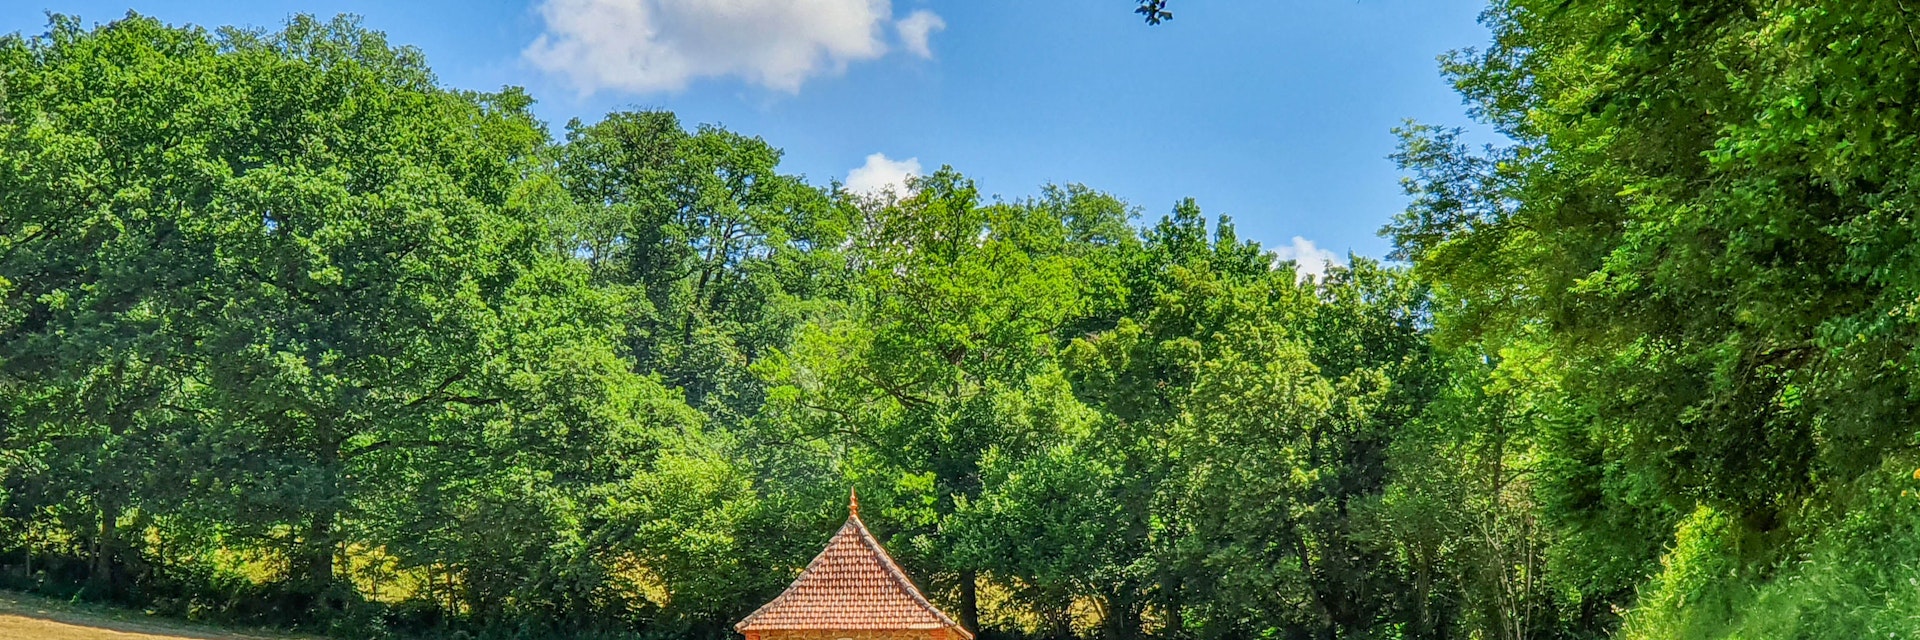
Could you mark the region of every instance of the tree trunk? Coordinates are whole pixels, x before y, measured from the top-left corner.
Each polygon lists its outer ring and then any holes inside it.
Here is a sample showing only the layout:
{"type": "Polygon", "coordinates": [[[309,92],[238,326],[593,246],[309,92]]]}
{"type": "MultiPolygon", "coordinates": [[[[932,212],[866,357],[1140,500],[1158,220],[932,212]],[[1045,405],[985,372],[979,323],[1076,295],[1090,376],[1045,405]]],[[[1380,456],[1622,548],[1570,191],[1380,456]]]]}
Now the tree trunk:
{"type": "Polygon", "coordinates": [[[334,580],[335,545],[333,539],[334,512],[330,509],[324,509],[314,515],[309,524],[309,529],[303,544],[306,548],[304,561],[303,582],[305,587],[313,593],[321,593],[331,586],[334,580]]]}
{"type": "Polygon", "coordinates": [[[102,501],[100,512],[99,530],[92,549],[88,578],[88,590],[101,597],[111,597],[115,592],[115,558],[117,551],[117,535],[119,507],[110,501],[102,501]]]}
{"type": "Polygon", "coordinates": [[[1108,604],[1102,621],[1103,633],[1107,640],[1133,640],[1139,637],[1140,618],[1137,593],[1131,585],[1122,584],[1108,598],[1108,604]]]}
{"type": "Polygon", "coordinates": [[[1316,569],[1298,527],[1290,523],[1287,527],[1291,536],[1291,544],[1309,596],[1309,601],[1313,606],[1313,613],[1320,624],[1314,635],[1322,640],[1333,640],[1337,637],[1334,618],[1327,596],[1318,579],[1316,569]]]}
{"type": "Polygon", "coordinates": [[[296,558],[297,589],[314,598],[310,606],[323,609],[332,605],[327,596],[335,582],[334,567],[338,544],[335,531],[341,502],[341,451],[346,439],[332,419],[321,419],[315,424],[319,445],[315,450],[320,480],[306,531],[300,542],[300,555],[296,558]]]}
{"type": "Polygon", "coordinates": [[[1174,638],[1184,637],[1184,614],[1182,596],[1182,579],[1176,575],[1166,581],[1164,586],[1166,590],[1165,599],[1165,635],[1174,638]]]}
{"type": "Polygon", "coordinates": [[[1416,546],[1410,554],[1415,560],[1415,582],[1413,595],[1417,614],[1415,632],[1416,637],[1433,637],[1433,624],[1430,604],[1432,565],[1431,555],[1428,549],[1423,546],[1416,546]]]}
{"type": "Polygon", "coordinates": [[[960,572],[960,599],[959,612],[961,625],[971,632],[978,633],[978,606],[977,571],[972,569],[965,569],[960,572]]]}

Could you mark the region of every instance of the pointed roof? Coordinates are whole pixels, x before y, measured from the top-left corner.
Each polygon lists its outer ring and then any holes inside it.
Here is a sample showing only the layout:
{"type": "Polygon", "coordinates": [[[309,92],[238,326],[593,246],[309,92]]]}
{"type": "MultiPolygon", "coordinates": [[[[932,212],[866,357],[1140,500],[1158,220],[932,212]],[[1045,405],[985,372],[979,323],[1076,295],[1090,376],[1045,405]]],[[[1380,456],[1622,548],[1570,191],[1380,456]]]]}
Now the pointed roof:
{"type": "Polygon", "coordinates": [[[794,629],[869,630],[950,629],[961,639],[972,639],[971,634],[928,601],[880,545],[859,519],[857,496],[850,496],[849,518],[823,549],[785,591],[734,626],[739,632],[794,629]]]}

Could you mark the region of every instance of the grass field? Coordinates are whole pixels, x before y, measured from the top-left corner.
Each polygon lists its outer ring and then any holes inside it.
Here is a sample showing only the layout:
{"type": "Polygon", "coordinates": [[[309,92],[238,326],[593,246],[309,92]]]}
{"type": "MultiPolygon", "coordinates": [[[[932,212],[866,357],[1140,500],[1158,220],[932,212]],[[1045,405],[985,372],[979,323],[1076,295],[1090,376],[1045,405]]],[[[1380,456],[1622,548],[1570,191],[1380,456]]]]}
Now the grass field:
{"type": "Polygon", "coordinates": [[[171,621],[143,615],[138,612],[74,604],[8,592],[0,592],[0,640],[291,640],[291,636],[254,632],[238,632],[171,621]]]}

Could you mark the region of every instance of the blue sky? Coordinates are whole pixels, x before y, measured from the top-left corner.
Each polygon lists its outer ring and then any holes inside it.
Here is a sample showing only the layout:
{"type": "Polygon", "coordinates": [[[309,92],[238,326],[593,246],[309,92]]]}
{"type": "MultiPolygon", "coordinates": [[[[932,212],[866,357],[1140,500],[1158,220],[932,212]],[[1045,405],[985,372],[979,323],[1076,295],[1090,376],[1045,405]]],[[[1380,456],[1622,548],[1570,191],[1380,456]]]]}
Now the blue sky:
{"type": "Polygon", "coordinates": [[[594,120],[614,108],[665,108],[689,123],[716,123],[786,149],[785,169],[821,183],[854,175],[856,185],[916,163],[926,172],[947,163],[976,179],[984,191],[1011,199],[1036,193],[1042,184],[1078,182],[1119,195],[1156,219],[1182,197],[1194,197],[1209,214],[1231,214],[1244,235],[1271,247],[1383,256],[1388,247],[1375,231],[1403,206],[1390,129],[1407,118],[1448,126],[1469,124],[1462,103],[1438,75],[1435,56],[1451,49],[1484,45],[1489,35],[1475,20],[1484,3],[1474,0],[1173,0],[1174,20],[1155,28],[1143,25],[1127,0],[338,0],[223,2],[176,0],[13,0],[0,7],[0,32],[42,32],[47,11],[78,15],[89,23],[116,19],[131,9],[172,23],[277,27],[292,13],[355,13],[398,43],[418,46],[448,86],[488,90],[511,84],[528,88],[557,136],[568,118],[594,120]]]}

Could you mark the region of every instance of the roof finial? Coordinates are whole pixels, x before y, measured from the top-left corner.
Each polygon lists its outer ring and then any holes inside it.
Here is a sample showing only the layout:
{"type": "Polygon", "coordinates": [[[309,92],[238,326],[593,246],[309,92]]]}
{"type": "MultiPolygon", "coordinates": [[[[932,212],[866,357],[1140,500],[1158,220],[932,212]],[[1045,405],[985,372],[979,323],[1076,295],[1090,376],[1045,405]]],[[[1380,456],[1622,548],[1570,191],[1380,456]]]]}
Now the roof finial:
{"type": "Polygon", "coordinates": [[[857,517],[859,513],[859,504],[856,489],[850,487],[849,510],[850,517],[857,517]]]}

